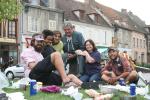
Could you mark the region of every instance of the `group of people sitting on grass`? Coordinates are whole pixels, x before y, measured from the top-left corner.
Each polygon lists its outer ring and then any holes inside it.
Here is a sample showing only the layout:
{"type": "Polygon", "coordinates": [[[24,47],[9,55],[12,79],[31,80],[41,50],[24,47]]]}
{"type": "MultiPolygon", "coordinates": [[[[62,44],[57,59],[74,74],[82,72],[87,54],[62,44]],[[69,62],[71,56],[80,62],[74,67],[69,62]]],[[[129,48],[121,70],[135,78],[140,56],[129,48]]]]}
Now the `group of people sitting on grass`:
{"type": "Polygon", "coordinates": [[[38,34],[34,34],[32,37],[31,43],[31,47],[28,48],[24,50],[21,54],[21,62],[25,64],[25,76],[36,80],[41,82],[45,85],[62,85],[62,83],[67,84],[65,83],[72,82],[79,86],[86,82],[100,81],[102,80],[110,84],[116,84],[116,83],[120,78],[124,78],[126,82],[135,82],[138,80],[138,76],[136,71],[132,68],[129,61],[125,57],[120,55],[118,50],[116,49],[118,48],[109,48],[108,50],[108,54],[110,59],[104,68],[101,68],[100,64],[101,56],[97,49],[93,40],[89,39],[85,41],[81,33],[76,31],[75,32],[75,27],[71,24],[70,23],[66,23],[63,28],[65,33],[62,37],[61,32],[57,31],[44,30],[42,33],[38,34]],[[68,63],[69,67],[69,73],[66,73],[65,68],[68,63]]]}

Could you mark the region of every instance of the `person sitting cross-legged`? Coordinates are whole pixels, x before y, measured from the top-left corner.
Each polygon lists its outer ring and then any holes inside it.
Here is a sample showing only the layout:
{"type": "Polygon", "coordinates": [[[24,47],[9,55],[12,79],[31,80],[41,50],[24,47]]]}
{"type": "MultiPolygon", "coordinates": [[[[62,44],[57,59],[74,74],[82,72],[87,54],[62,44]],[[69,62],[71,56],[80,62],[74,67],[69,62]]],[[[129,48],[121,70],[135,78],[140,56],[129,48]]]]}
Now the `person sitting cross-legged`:
{"type": "Polygon", "coordinates": [[[119,56],[119,51],[118,49],[114,47],[110,47],[108,50],[108,53],[110,60],[102,70],[101,72],[102,76],[101,78],[108,83],[114,85],[112,84],[116,84],[116,83],[120,78],[124,78],[125,82],[128,83],[128,82],[131,83],[136,83],[138,80],[138,75],[136,71],[132,69],[132,67],[130,65],[129,61],[124,57],[120,55],[119,56]]]}

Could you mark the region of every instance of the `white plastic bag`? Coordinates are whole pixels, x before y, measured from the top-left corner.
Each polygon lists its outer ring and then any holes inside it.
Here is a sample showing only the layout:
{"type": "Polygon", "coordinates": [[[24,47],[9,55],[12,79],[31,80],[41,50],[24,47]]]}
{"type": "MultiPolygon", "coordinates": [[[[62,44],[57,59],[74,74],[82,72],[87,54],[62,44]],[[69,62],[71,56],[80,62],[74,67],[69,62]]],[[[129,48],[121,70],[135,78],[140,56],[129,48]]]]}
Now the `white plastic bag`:
{"type": "Polygon", "coordinates": [[[9,82],[5,75],[6,74],[3,74],[0,70],[0,89],[5,88],[3,87],[8,87],[9,86],[9,82]]]}
{"type": "Polygon", "coordinates": [[[30,80],[30,79],[26,77],[27,78],[23,78],[19,80],[18,81],[13,83],[12,86],[8,87],[11,88],[15,89],[20,88],[21,85],[28,85],[28,84],[30,80]]]}

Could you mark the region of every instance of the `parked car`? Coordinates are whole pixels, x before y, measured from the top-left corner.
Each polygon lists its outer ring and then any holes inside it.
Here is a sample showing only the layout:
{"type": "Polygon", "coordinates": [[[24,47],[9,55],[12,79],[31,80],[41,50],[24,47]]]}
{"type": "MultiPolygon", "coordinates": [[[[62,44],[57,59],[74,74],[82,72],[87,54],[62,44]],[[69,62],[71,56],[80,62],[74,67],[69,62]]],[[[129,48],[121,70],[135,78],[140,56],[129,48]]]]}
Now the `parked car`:
{"type": "Polygon", "coordinates": [[[17,77],[23,77],[24,75],[24,66],[20,64],[17,64],[17,65],[6,68],[5,73],[6,77],[10,79],[13,79],[17,77]]]}

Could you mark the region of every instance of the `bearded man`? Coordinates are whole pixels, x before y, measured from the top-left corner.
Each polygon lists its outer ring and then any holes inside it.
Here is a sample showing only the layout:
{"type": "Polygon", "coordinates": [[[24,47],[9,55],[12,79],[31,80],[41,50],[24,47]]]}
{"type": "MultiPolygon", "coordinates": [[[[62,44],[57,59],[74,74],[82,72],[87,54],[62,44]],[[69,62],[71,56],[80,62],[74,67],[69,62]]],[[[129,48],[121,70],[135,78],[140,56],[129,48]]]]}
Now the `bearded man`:
{"type": "Polygon", "coordinates": [[[110,59],[106,65],[102,70],[101,72],[102,76],[101,78],[105,81],[110,84],[116,84],[116,82],[120,80],[122,78],[124,78],[125,82],[128,83],[137,83],[137,82],[139,78],[137,73],[136,70],[133,69],[130,64],[128,60],[123,56],[119,55],[119,51],[118,49],[114,47],[110,47],[108,50],[108,55],[110,59]]]}

